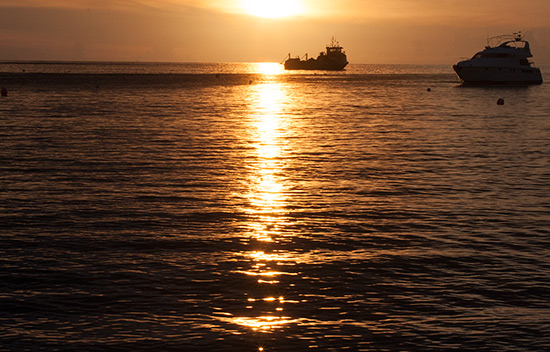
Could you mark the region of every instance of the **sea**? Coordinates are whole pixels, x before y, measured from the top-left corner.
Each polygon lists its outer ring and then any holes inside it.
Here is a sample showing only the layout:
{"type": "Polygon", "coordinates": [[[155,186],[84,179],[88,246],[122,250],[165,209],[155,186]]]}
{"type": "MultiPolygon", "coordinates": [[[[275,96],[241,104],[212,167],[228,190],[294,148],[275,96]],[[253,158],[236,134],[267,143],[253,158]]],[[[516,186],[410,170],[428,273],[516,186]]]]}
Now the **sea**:
{"type": "MultiPolygon", "coordinates": [[[[450,65],[349,65],[344,72],[286,71],[277,63],[0,62],[0,84],[9,93],[0,99],[0,351],[245,351],[256,352],[345,351],[550,351],[550,85],[461,87],[450,65]]],[[[550,68],[544,67],[542,76],[550,81],[550,68]]]]}

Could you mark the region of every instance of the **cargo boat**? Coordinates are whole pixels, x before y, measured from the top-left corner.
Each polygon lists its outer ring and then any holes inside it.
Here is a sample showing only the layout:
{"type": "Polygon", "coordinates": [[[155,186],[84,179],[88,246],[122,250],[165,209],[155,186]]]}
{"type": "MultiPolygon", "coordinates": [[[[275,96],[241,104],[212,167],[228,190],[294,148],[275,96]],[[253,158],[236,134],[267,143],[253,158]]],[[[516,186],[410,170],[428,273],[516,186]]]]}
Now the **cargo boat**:
{"type": "Polygon", "coordinates": [[[308,57],[306,53],[304,61],[299,57],[293,57],[289,54],[284,63],[285,70],[343,70],[348,63],[346,55],[339,43],[333,38],[330,45],[326,45],[326,51],[321,52],[316,59],[308,57]]]}

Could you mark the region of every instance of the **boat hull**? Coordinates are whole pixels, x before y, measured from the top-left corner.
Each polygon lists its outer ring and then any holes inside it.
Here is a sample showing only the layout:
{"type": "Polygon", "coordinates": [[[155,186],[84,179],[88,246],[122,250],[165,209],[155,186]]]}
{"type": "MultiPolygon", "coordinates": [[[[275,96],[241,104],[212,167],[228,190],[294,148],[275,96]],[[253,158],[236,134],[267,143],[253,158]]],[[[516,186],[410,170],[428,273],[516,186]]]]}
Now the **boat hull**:
{"type": "Polygon", "coordinates": [[[543,82],[541,73],[539,68],[533,67],[496,67],[484,66],[486,67],[469,66],[457,64],[452,67],[463,84],[473,85],[494,84],[540,84],[543,82]]]}
{"type": "Polygon", "coordinates": [[[303,60],[292,58],[285,61],[284,66],[285,70],[329,70],[333,71],[342,70],[346,67],[348,63],[346,59],[340,60],[336,60],[324,59],[326,60],[319,59],[315,59],[303,60]]]}

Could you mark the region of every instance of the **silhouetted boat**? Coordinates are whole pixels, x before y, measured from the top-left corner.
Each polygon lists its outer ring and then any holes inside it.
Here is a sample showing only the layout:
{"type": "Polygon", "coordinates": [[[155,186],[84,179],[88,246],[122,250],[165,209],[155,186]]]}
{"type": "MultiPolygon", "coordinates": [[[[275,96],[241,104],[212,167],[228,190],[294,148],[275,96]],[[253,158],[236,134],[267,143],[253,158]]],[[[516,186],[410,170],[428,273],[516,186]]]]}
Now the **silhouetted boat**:
{"type": "Polygon", "coordinates": [[[465,84],[538,84],[542,83],[542,76],[539,68],[533,66],[532,62],[528,60],[532,55],[530,49],[529,43],[523,39],[521,32],[508,35],[493,37],[488,39],[488,44],[484,50],[475,54],[471,59],[458,62],[453,68],[460,79],[465,84]]]}
{"type": "Polygon", "coordinates": [[[284,68],[287,70],[343,70],[346,65],[348,64],[347,57],[341,46],[333,38],[330,45],[326,45],[326,51],[321,52],[317,58],[318,59],[310,58],[308,60],[307,53],[304,61],[298,57],[292,58],[290,53],[284,63],[284,68]]]}

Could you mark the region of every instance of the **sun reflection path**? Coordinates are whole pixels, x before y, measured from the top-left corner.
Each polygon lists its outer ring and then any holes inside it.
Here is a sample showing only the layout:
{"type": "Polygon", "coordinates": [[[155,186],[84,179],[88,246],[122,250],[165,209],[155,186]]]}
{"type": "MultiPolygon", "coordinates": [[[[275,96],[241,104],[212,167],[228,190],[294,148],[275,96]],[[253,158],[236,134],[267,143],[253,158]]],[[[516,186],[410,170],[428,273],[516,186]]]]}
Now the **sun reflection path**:
{"type": "MultiPolygon", "coordinates": [[[[244,210],[248,215],[246,226],[250,234],[249,243],[255,248],[238,254],[251,264],[235,272],[254,280],[254,284],[246,288],[243,297],[243,303],[246,313],[225,318],[232,323],[259,332],[269,332],[297,323],[300,319],[292,318],[287,309],[289,304],[297,303],[287,298],[284,293],[288,280],[298,274],[288,269],[294,267],[288,263],[292,258],[282,255],[269,247],[273,244],[283,241],[286,237],[291,236],[286,217],[288,205],[288,182],[285,178],[285,157],[286,137],[289,133],[288,118],[285,114],[285,110],[289,103],[288,96],[284,86],[277,78],[265,79],[262,83],[249,86],[249,115],[250,127],[249,142],[253,153],[249,158],[250,162],[248,166],[249,174],[246,185],[248,191],[245,195],[248,201],[248,207],[244,210]]],[[[265,64],[262,69],[266,75],[277,74],[276,70],[280,70],[280,65],[265,64]]]]}
{"type": "Polygon", "coordinates": [[[252,261],[252,266],[249,270],[236,272],[252,277],[261,277],[258,280],[259,287],[267,285],[267,289],[259,289],[246,293],[246,307],[251,313],[258,312],[257,314],[252,314],[248,316],[234,316],[221,318],[224,320],[250,329],[257,332],[270,332],[277,329],[281,329],[291,324],[295,324],[300,323],[303,319],[291,317],[285,310],[285,306],[301,303],[298,301],[289,299],[279,293],[283,290],[277,286],[281,281],[272,279],[284,276],[296,276],[298,273],[287,271],[277,271],[270,268],[283,262],[287,263],[293,261],[292,256],[275,253],[266,253],[262,251],[243,252],[242,255],[252,261]]]}
{"type": "Polygon", "coordinates": [[[274,82],[260,84],[253,88],[251,102],[251,123],[254,132],[251,136],[252,144],[256,152],[249,179],[250,191],[247,197],[251,206],[246,210],[254,220],[249,223],[254,238],[261,241],[271,242],[277,233],[277,227],[281,225],[281,216],[284,212],[286,205],[284,180],[281,175],[283,174],[283,153],[284,139],[281,132],[284,124],[282,120],[283,110],[284,90],[280,83],[274,82]]]}
{"type": "Polygon", "coordinates": [[[250,72],[252,73],[256,73],[268,76],[271,75],[276,75],[284,73],[284,68],[282,64],[271,62],[263,62],[259,63],[255,63],[251,64],[251,68],[250,72]]]}

